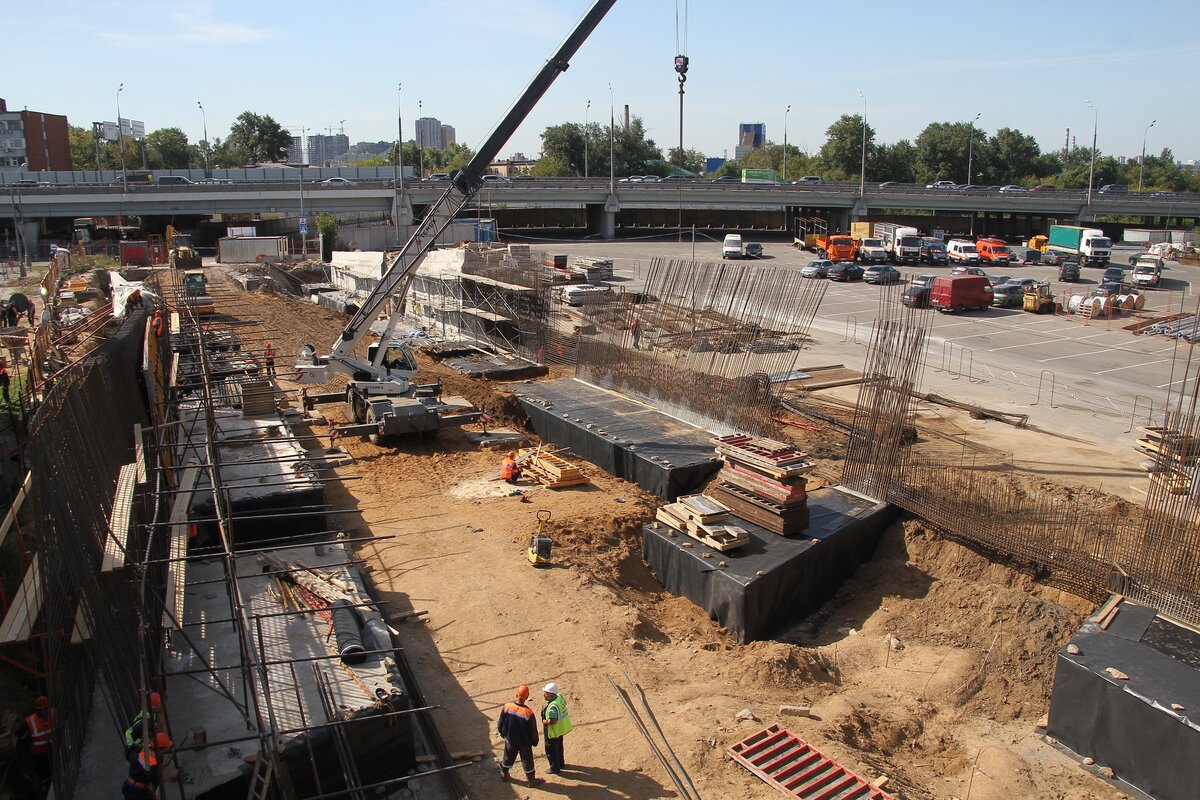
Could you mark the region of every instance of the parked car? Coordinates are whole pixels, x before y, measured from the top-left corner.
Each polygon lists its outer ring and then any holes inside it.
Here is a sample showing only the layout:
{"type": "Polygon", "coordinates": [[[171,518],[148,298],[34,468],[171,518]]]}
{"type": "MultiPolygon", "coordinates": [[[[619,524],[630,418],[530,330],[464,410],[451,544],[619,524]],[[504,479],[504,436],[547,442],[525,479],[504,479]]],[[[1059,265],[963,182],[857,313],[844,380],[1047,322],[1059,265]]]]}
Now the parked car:
{"type": "Polygon", "coordinates": [[[1038,185],[1028,190],[1032,193],[1053,193],[1057,191],[1056,187],[1048,185],[1038,185]]]}
{"type": "Polygon", "coordinates": [[[947,190],[957,189],[959,185],[952,181],[946,180],[940,180],[926,185],[925,189],[947,190]]]}
{"type": "Polygon", "coordinates": [[[321,185],[330,186],[345,186],[354,185],[354,181],[338,176],[334,176],[320,181],[321,185]]]}
{"type": "Polygon", "coordinates": [[[1128,186],[1123,184],[1108,184],[1100,187],[1101,188],[1097,191],[1102,194],[1128,194],[1128,186]]]}
{"type": "Polygon", "coordinates": [[[1134,267],[1132,279],[1134,284],[1138,286],[1146,286],[1157,287],[1161,279],[1161,268],[1151,263],[1139,263],[1134,267]]]}
{"type": "Polygon", "coordinates": [[[1003,308],[1022,305],[1024,292],[1024,287],[1013,283],[1001,284],[992,288],[993,295],[992,306],[1003,308]]]}
{"type": "Polygon", "coordinates": [[[761,258],[763,255],[763,249],[761,243],[751,242],[745,244],[744,255],[749,258],[761,258]]]}
{"type": "Polygon", "coordinates": [[[921,239],[919,261],[922,263],[928,263],[932,265],[943,264],[947,264],[949,259],[946,249],[943,241],[929,237],[921,239]]]}
{"type": "Polygon", "coordinates": [[[916,308],[928,308],[930,297],[931,289],[929,285],[910,285],[901,293],[900,302],[906,306],[916,308]]]}
{"type": "Polygon", "coordinates": [[[1037,286],[1042,281],[1032,278],[1011,278],[1005,282],[1006,284],[1019,286],[1023,289],[1037,286]]]}
{"type": "Polygon", "coordinates": [[[807,278],[826,278],[829,268],[833,266],[833,262],[828,260],[815,260],[804,266],[801,270],[801,276],[807,278]]]}
{"type": "Polygon", "coordinates": [[[1110,282],[1115,282],[1119,283],[1124,281],[1125,277],[1124,270],[1118,267],[1108,267],[1105,270],[1101,279],[1101,283],[1110,282]]]}
{"type": "Polygon", "coordinates": [[[1018,185],[1005,185],[1000,188],[999,191],[1006,194],[1014,194],[1027,193],[1028,191],[1026,188],[1018,185]]]}
{"type": "Polygon", "coordinates": [[[866,283],[881,284],[888,284],[898,282],[901,278],[901,272],[894,267],[886,265],[874,265],[867,268],[863,274],[863,279],[866,283]]]}
{"type": "Polygon", "coordinates": [[[486,174],[481,177],[481,181],[487,183],[506,183],[511,182],[510,179],[504,176],[496,174],[486,174]]]}
{"type": "Polygon", "coordinates": [[[975,276],[987,278],[987,273],[981,268],[973,266],[957,266],[951,272],[951,276],[975,276]]]}
{"type": "Polygon", "coordinates": [[[947,244],[947,252],[950,262],[958,264],[978,264],[980,260],[978,250],[974,242],[958,239],[952,239],[947,244]]]}
{"type": "Polygon", "coordinates": [[[1019,248],[1023,251],[1020,260],[1021,264],[1031,265],[1043,263],[1042,258],[1042,253],[1038,250],[1030,248],[1019,248]]]}
{"type": "Polygon", "coordinates": [[[1059,281],[1066,282],[1075,282],[1079,280],[1080,276],[1080,267],[1078,263],[1073,261],[1062,261],[1059,267],[1058,277],[1059,281]]]}
{"type": "Polygon", "coordinates": [[[816,186],[823,185],[824,181],[821,177],[812,175],[808,176],[804,176],[797,180],[792,182],[793,185],[812,185],[816,186]]]}
{"type": "Polygon", "coordinates": [[[830,281],[843,281],[848,282],[862,279],[864,271],[861,267],[851,262],[836,262],[827,271],[827,276],[830,281]]]}
{"type": "MultiPolygon", "coordinates": [[[[1007,283],[1012,279],[1007,275],[997,275],[995,276],[987,276],[992,286],[998,286],[1007,283]]],[[[961,274],[968,274],[966,273],[958,273],[961,274]]]]}
{"type": "Polygon", "coordinates": [[[927,288],[931,286],[933,282],[938,276],[934,274],[922,274],[911,279],[910,286],[919,288],[923,287],[927,288]]]}
{"type": "Polygon", "coordinates": [[[1124,288],[1122,284],[1118,282],[1105,282],[1094,288],[1093,295],[1097,297],[1112,297],[1124,293],[1124,288]]]}
{"type": "Polygon", "coordinates": [[[1161,257],[1153,254],[1139,252],[1128,257],[1128,262],[1130,266],[1135,266],[1140,263],[1152,264],[1160,269],[1165,268],[1165,263],[1161,257]]]}
{"type": "Polygon", "coordinates": [[[1040,264],[1048,266],[1060,266],[1064,261],[1063,255],[1055,251],[1047,251],[1041,253],[1039,257],[1040,260],[1040,264]]]}

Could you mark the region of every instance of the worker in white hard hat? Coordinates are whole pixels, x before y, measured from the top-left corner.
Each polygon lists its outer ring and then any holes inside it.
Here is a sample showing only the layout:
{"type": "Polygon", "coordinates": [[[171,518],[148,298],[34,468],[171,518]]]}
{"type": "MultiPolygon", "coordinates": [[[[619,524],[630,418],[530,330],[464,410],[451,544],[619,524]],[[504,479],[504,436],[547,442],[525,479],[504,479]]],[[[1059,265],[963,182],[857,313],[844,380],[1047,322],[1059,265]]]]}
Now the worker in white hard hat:
{"type": "Polygon", "coordinates": [[[549,765],[548,772],[558,775],[565,766],[563,737],[572,730],[572,724],[565,703],[556,683],[550,681],[543,689],[543,695],[547,705],[542,709],[541,716],[544,725],[545,741],[545,750],[549,765]]]}

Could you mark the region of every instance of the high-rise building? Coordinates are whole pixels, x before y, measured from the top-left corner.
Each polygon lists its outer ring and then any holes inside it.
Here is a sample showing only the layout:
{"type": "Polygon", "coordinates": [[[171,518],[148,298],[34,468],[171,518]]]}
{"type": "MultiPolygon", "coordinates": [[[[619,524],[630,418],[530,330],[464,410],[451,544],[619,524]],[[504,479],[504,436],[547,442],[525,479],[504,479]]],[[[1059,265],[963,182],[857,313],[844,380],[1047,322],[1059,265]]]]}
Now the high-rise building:
{"type": "Polygon", "coordinates": [[[444,124],[438,119],[431,117],[423,117],[416,120],[416,133],[415,142],[422,147],[431,147],[439,149],[443,149],[456,142],[456,132],[453,126],[444,124]]]}
{"type": "Polygon", "coordinates": [[[0,99],[0,167],[23,167],[28,171],[57,170],[68,171],[72,169],[72,163],[67,120],[66,116],[25,110],[9,112],[5,100],[0,99]]]}
{"type": "Polygon", "coordinates": [[[345,134],[327,135],[320,134],[308,136],[307,141],[308,164],[328,166],[348,153],[350,148],[348,138],[345,134]]]}
{"type": "Polygon", "coordinates": [[[739,125],[738,142],[735,148],[735,159],[740,160],[749,152],[762,147],[766,140],[764,123],[743,123],[739,125]]]}
{"type": "Polygon", "coordinates": [[[287,159],[289,163],[296,164],[305,163],[304,145],[302,137],[298,136],[292,136],[288,150],[287,159]]]}

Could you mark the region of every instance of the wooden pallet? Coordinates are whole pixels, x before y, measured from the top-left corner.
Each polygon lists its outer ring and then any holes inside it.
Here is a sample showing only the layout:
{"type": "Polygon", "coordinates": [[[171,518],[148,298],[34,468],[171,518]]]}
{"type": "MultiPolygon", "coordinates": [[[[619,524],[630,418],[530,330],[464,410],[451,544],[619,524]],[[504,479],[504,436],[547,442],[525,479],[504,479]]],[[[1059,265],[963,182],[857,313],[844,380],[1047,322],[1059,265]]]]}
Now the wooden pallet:
{"type": "Polygon", "coordinates": [[[748,532],[736,525],[720,524],[703,524],[687,518],[687,507],[677,502],[656,509],[656,519],[720,552],[727,552],[748,543],[750,539],[748,532]]]}
{"type": "Polygon", "coordinates": [[[559,456],[532,448],[518,450],[518,460],[524,473],[548,488],[559,488],[586,484],[590,482],[577,466],[559,456]]]}
{"type": "Polygon", "coordinates": [[[714,500],[701,494],[681,496],[677,499],[677,503],[682,505],[687,509],[688,518],[703,524],[716,523],[728,518],[730,509],[714,500]]]}
{"type": "Polygon", "coordinates": [[[790,731],[777,725],[772,725],[733,745],[727,751],[731,758],[787,797],[802,800],[893,800],[892,796],[876,787],[811,746],[790,731]]]}
{"type": "Polygon", "coordinates": [[[710,495],[729,506],[736,516],[753,523],[773,533],[786,536],[803,532],[809,525],[809,513],[806,505],[780,511],[778,506],[756,497],[742,489],[726,484],[721,483],[709,489],[710,495]]]}
{"type": "Polygon", "coordinates": [[[796,483],[787,485],[743,471],[733,469],[727,464],[719,473],[719,480],[739,487],[786,507],[807,504],[806,480],[802,479],[796,483]]]}
{"type": "Polygon", "coordinates": [[[711,440],[717,447],[718,453],[727,453],[740,460],[746,460],[765,465],[781,471],[810,464],[806,454],[787,444],[773,440],[742,434],[732,434],[727,436],[717,437],[711,440]]]}

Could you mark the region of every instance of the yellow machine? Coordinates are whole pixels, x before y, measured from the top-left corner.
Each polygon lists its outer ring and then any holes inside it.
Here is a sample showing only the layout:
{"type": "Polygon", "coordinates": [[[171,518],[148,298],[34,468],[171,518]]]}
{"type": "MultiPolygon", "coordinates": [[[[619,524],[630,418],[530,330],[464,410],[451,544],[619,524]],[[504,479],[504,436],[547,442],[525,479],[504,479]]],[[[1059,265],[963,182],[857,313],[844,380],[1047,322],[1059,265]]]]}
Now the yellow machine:
{"type": "Polygon", "coordinates": [[[1040,252],[1046,252],[1048,249],[1048,236],[1044,235],[1034,235],[1029,240],[1029,247],[1040,252]]]}
{"type": "Polygon", "coordinates": [[[171,267],[179,269],[198,268],[202,267],[202,259],[193,244],[191,234],[181,233],[169,224],[166,229],[166,241],[169,254],[169,263],[171,267]]]}
{"type": "Polygon", "coordinates": [[[531,564],[535,567],[544,566],[551,563],[551,555],[553,544],[551,538],[544,533],[545,525],[551,518],[551,512],[547,510],[537,510],[538,525],[527,550],[527,556],[531,564]]]}
{"type": "Polygon", "coordinates": [[[1045,313],[1053,313],[1056,309],[1056,302],[1048,284],[1045,283],[1026,288],[1023,294],[1023,311],[1040,314],[1045,313]]]}
{"type": "Polygon", "coordinates": [[[208,294],[205,273],[200,269],[186,271],[183,276],[184,298],[185,302],[192,307],[197,315],[210,315],[216,312],[214,299],[208,294]]]}

